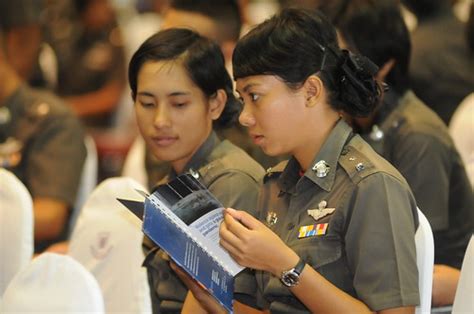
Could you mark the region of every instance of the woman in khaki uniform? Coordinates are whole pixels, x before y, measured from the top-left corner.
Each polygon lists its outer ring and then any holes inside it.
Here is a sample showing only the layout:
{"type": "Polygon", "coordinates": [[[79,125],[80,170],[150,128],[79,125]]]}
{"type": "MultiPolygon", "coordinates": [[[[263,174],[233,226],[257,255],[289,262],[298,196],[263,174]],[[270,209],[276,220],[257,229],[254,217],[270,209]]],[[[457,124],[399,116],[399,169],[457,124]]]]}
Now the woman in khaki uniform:
{"type": "MultiPolygon", "coordinates": [[[[317,12],[288,9],[256,27],[238,43],[233,58],[234,75],[244,106],[239,121],[247,127],[253,139],[269,155],[291,154],[292,158],[267,172],[259,201],[257,219],[245,212],[227,208],[224,222],[221,226],[221,243],[240,264],[255,270],[253,279],[237,280],[246,293],[234,295],[236,299],[258,309],[268,310],[273,313],[412,313],[419,300],[414,234],[418,223],[415,201],[405,180],[392,166],[372,150],[339,116],[342,110],[357,116],[369,115],[381,96],[379,85],[372,79],[378,68],[364,57],[353,55],[339,49],[334,28],[317,12]]],[[[211,297],[191,281],[186,280],[193,293],[188,295],[184,308],[184,313],[196,313],[200,311],[218,312],[223,311],[211,297]]]]}
{"type": "MultiPolygon", "coordinates": [[[[145,41],[132,57],[129,68],[129,78],[138,126],[150,151],[160,160],[168,162],[171,166],[170,172],[160,183],[164,183],[180,174],[189,172],[203,183],[224,205],[255,211],[259,182],[264,173],[263,168],[242,150],[227,141],[221,141],[213,131],[213,127],[224,127],[234,122],[241,108],[233,93],[232,82],[225,68],[223,55],[216,44],[192,31],[183,29],[170,29],[159,32],[145,41]]],[[[187,290],[181,282],[169,268],[167,258],[147,237],[144,241],[144,248],[147,255],[144,263],[148,271],[153,309],[153,313],[175,313],[180,312],[187,290]]]]}

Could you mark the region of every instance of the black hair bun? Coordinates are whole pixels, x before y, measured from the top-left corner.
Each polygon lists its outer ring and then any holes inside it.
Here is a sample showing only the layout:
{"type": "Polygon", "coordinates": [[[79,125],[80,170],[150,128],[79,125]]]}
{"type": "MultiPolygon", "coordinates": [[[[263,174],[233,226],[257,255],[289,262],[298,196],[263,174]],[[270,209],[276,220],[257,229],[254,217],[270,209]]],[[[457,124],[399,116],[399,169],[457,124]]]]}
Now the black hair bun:
{"type": "Polygon", "coordinates": [[[373,63],[370,59],[361,55],[354,54],[346,50],[341,50],[339,61],[339,100],[343,105],[343,110],[353,116],[367,116],[374,110],[380,99],[381,95],[381,87],[374,77],[378,71],[378,66],[373,63]]]}

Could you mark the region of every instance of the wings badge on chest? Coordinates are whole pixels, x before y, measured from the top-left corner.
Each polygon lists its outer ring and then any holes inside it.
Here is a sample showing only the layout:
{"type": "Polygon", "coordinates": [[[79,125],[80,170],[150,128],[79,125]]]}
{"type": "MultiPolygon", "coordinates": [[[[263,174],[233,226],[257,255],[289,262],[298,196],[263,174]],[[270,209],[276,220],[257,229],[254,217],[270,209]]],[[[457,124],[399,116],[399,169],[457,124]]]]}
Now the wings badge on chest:
{"type": "Polygon", "coordinates": [[[316,209],[308,209],[307,212],[315,221],[317,221],[322,218],[333,213],[334,212],[336,208],[327,208],[327,202],[323,200],[318,204],[318,208],[316,209]]]}

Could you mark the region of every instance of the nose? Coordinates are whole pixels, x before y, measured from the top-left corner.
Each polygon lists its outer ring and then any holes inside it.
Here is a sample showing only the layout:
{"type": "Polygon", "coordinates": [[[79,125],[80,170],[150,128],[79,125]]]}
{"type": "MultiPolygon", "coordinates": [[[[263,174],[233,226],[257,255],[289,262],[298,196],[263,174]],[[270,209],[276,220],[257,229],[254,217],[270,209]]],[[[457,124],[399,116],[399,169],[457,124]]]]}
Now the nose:
{"type": "Polygon", "coordinates": [[[252,111],[249,106],[244,104],[243,109],[240,114],[239,117],[239,123],[244,126],[247,127],[249,127],[254,126],[256,121],[252,111]]]}
{"type": "Polygon", "coordinates": [[[160,104],[155,111],[154,122],[154,126],[159,129],[164,128],[170,127],[171,125],[171,118],[170,113],[166,105],[162,104],[160,104]]]}

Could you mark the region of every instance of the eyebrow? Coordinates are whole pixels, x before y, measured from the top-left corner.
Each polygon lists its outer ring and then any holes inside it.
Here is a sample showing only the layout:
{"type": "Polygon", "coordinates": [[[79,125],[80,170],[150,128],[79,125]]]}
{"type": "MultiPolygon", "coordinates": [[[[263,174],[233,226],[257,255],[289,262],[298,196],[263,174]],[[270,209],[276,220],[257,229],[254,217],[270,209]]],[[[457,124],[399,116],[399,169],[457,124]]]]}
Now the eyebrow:
{"type": "MultiPolygon", "coordinates": [[[[184,96],[191,95],[191,93],[190,92],[178,91],[177,92],[173,92],[167,95],[167,97],[184,96]]],[[[155,96],[153,93],[145,91],[141,91],[136,95],[140,96],[155,97],[155,96]]]]}
{"type": "Polygon", "coordinates": [[[178,91],[176,92],[174,92],[167,95],[168,97],[179,96],[184,96],[191,95],[191,93],[190,92],[178,91]]]}
{"type": "MultiPolygon", "coordinates": [[[[246,85],[245,85],[242,91],[245,93],[248,92],[249,89],[254,86],[261,85],[257,83],[250,83],[246,85]]],[[[241,92],[240,91],[236,89],[237,93],[239,93],[240,96],[241,92]]]]}

